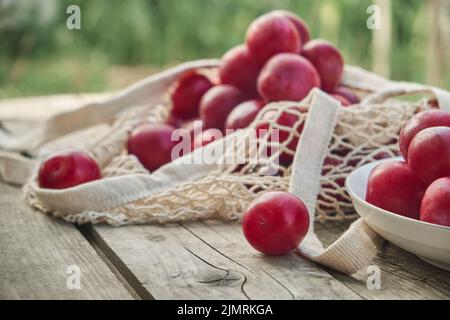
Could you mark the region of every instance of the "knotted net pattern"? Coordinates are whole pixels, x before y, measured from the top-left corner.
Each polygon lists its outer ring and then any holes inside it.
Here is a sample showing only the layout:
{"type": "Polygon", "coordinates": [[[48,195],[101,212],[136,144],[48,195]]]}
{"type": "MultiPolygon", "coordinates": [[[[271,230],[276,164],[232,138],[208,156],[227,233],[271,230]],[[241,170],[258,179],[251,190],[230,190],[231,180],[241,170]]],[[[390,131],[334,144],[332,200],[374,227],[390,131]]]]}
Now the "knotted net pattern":
{"type": "MultiPolygon", "coordinates": [[[[260,194],[269,191],[288,190],[291,164],[308,113],[309,103],[280,102],[267,105],[260,113],[248,130],[242,130],[236,136],[236,144],[225,150],[224,157],[237,152],[244,160],[238,164],[222,165],[199,180],[180,183],[174,187],[154,195],[111,208],[103,212],[85,211],[70,215],[53,211],[36,196],[36,173],[25,187],[25,196],[32,207],[74,223],[105,223],[116,225],[175,222],[220,217],[227,220],[239,219],[248,204],[260,194]],[[272,147],[263,161],[259,160],[259,151],[255,151],[255,145],[257,150],[262,146],[272,147]],[[265,129],[264,134],[255,135],[251,129],[265,129]],[[273,133],[278,130],[279,144],[273,137],[273,133]],[[254,142],[248,148],[248,141],[254,142]]],[[[417,113],[430,108],[425,100],[413,103],[391,99],[382,104],[368,105],[363,104],[340,108],[337,123],[328,150],[328,154],[323,165],[320,190],[316,210],[316,220],[321,221],[354,219],[356,215],[344,185],[346,176],[357,167],[370,162],[399,155],[398,146],[398,136],[402,124],[417,113]]],[[[88,134],[83,137],[83,132],[77,134],[71,139],[65,136],[64,145],[68,148],[84,149],[96,158],[102,169],[102,174],[104,178],[135,174],[149,173],[134,156],[126,154],[126,140],[131,130],[143,123],[161,123],[166,119],[170,105],[163,105],[134,107],[120,114],[112,125],[94,130],[87,130],[88,134]]],[[[47,149],[51,150],[53,145],[47,145],[47,149]]],[[[53,143],[60,148],[62,143],[53,143]]]]}

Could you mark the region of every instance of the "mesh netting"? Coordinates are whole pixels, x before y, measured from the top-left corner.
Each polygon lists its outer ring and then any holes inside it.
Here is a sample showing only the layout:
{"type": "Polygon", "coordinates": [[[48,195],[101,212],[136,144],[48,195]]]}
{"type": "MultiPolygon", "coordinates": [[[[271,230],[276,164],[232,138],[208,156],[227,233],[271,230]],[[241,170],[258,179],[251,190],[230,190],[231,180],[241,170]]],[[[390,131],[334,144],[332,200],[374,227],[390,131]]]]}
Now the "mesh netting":
{"type": "MultiPolygon", "coordinates": [[[[291,164],[307,117],[309,105],[307,103],[281,102],[267,105],[248,129],[239,131],[234,144],[226,149],[223,156],[238,155],[241,161],[237,164],[222,165],[199,180],[186,182],[180,182],[177,186],[148,197],[134,201],[100,212],[86,211],[70,215],[53,211],[36,196],[35,176],[25,187],[27,199],[33,207],[75,223],[108,223],[114,225],[120,225],[132,223],[160,223],[218,217],[230,220],[239,219],[246,206],[258,195],[267,191],[287,190],[291,171],[291,164]],[[265,157],[260,156],[261,149],[265,153],[265,157]]],[[[414,103],[391,99],[382,104],[370,105],[358,105],[340,108],[337,122],[323,167],[320,192],[317,203],[316,216],[318,221],[353,219],[355,216],[349,195],[345,191],[344,182],[348,174],[357,167],[370,162],[398,155],[398,135],[402,124],[416,113],[429,108],[425,100],[414,103]]],[[[126,154],[125,144],[130,131],[142,123],[160,123],[167,117],[169,105],[135,107],[121,114],[112,125],[76,134],[76,138],[60,140],[46,146],[45,150],[49,152],[60,149],[62,145],[69,148],[80,148],[88,151],[96,158],[101,166],[104,178],[134,174],[149,173],[134,156],[126,154]]]]}

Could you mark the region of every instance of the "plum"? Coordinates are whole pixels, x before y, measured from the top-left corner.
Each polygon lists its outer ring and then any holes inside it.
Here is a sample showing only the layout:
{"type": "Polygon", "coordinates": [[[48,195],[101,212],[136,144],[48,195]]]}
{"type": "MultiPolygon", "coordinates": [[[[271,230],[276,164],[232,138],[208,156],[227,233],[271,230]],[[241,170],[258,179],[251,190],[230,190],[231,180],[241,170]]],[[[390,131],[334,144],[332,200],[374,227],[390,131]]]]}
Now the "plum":
{"type": "Polygon", "coordinates": [[[360,98],[349,89],[345,87],[341,86],[339,86],[335,88],[334,89],[331,93],[332,94],[336,94],[341,96],[345,98],[351,105],[360,103],[360,98]]]}
{"type": "Polygon", "coordinates": [[[219,72],[221,83],[235,86],[245,94],[247,98],[254,98],[258,96],[257,87],[257,80],[260,70],[260,68],[251,56],[246,46],[244,45],[240,45],[227,52],[222,58],[219,69],[219,72]]]}
{"type": "Polygon", "coordinates": [[[272,14],[268,13],[258,18],[252,23],[247,31],[246,43],[250,53],[259,66],[263,66],[268,60],[276,54],[285,52],[298,54],[302,46],[300,36],[295,26],[288,17],[277,14],[272,14]]]}
{"type": "Polygon", "coordinates": [[[342,106],[350,106],[351,104],[349,100],[343,96],[339,94],[335,93],[329,95],[332,96],[332,97],[340,102],[342,106]]]}
{"type": "Polygon", "coordinates": [[[180,128],[186,120],[179,118],[173,114],[171,113],[169,113],[167,120],[166,118],[165,124],[169,125],[175,128],[180,128]]]}
{"type": "Polygon", "coordinates": [[[450,113],[442,110],[429,110],[417,114],[408,121],[403,127],[400,133],[399,139],[399,143],[400,151],[406,161],[408,157],[408,150],[411,143],[416,134],[423,130],[428,128],[433,127],[443,126],[450,127],[450,113]]]}
{"type": "Polygon", "coordinates": [[[304,45],[311,40],[310,31],[308,25],[297,15],[291,12],[284,10],[277,10],[270,13],[274,14],[278,14],[287,17],[295,26],[300,36],[302,46],[304,45]]]}
{"type": "Polygon", "coordinates": [[[209,90],[203,97],[200,104],[200,114],[205,129],[215,128],[224,131],[225,122],[228,116],[235,107],[245,100],[243,93],[235,87],[230,85],[218,85],[209,90]]]}
{"type": "Polygon", "coordinates": [[[171,95],[172,106],[170,119],[175,119],[188,120],[199,116],[199,104],[202,97],[213,85],[211,81],[205,76],[194,71],[188,72],[182,75],[172,90],[171,95]]]}
{"type": "Polygon", "coordinates": [[[180,127],[188,131],[191,138],[193,140],[196,134],[200,133],[204,128],[203,122],[201,119],[197,118],[198,119],[191,120],[187,122],[183,123],[184,124],[180,127]]]}
{"type": "Polygon", "coordinates": [[[192,151],[196,149],[207,145],[223,137],[221,131],[217,129],[212,128],[201,132],[194,137],[192,144],[192,151]]]}
{"type": "Polygon", "coordinates": [[[414,174],[408,165],[402,161],[386,161],[373,169],[369,176],[366,195],[366,201],[373,205],[385,210],[391,212],[414,219],[419,219],[421,201],[425,192],[426,187],[414,174]]]}
{"type": "Polygon", "coordinates": [[[318,73],[312,64],[307,60],[299,55],[288,53],[283,53],[275,56],[269,60],[262,70],[258,79],[258,89],[261,96],[266,102],[279,101],[301,101],[307,96],[312,89],[321,85],[321,81],[318,73]]]}
{"type": "Polygon", "coordinates": [[[342,55],[338,49],[334,45],[329,42],[324,40],[316,39],[309,42],[303,47],[302,55],[308,59],[312,63],[319,73],[321,79],[322,89],[327,92],[331,92],[340,82],[344,68],[344,60],[342,55]]]}
{"type": "Polygon", "coordinates": [[[423,130],[416,134],[411,143],[408,150],[408,163],[412,170],[418,177],[422,181],[428,185],[440,178],[450,176],[450,127],[432,127],[423,130]]]}
{"type": "Polygon", "coordinates": [[[425,193],[424,197],[422,201],[420,215],[420,220],[426,222],[445,226],[450,228],[450,177],[445,177],[437,180],[432,183],[428,188],[425,193]]]}
{"type": "Polygon", "coordinates": [[[298,247],[305,237],[308,231],[310,220],[308,211],[303,201],[294,195],[286,192],[268,192],[261,195],[250,203],[243,216],[242,223],[243,232],[245,237],[251,246],[263,254],[275,256],[284,255],[289,253],[298,247]]]}
{"type": "MultiPolygon", "coordinates": [[[[299,124],[300,118],[294,113],[306,111],[300,107],[291,107],[284,111],[275,119],[277,113],[275,110],[271,110],[265,113],[261,122],[256,127],[256,134],[258,138],[262,138],[264,133],[268,133],[268,141],[273,144],[286,145],[286,148],[290,151],[285,151],[281,152],[278,159],[280,164],[287,167],[292,164],[293,159],[293,155],[296,151],[299,140],[297,135],[291,135],[290,128],[295,128],[298,135],[301,135],[304,127],[304,123],[299,124]],[[277,126],[274,126],[269,123],[275,121],[277,126]],[[278,130],[277,135],[276,135],[274,130],[278,130]],[[292,139],[287,143],[288,138],[292,139]],[[285,127],[289,129],[283,129],[282,127],[285,127]]],[[[267,157],[272,155],[271,148],[267,150],[267,157]]]]}
{"type": "Polygon", "coordinates": [[[248,127],[253,121],[256,117],[264,105],[264,102],[260,100],[249,100],[251,101],[246,101],[237,106],[229,115],[226,122],[225,127],[226,130],[235,130],[248,127]]]}
{"type": "Polygon", "coordinates": [[[53,155],[42,163],[39,169],[38,176],[38,183],[41,188],[54,189],[64,189],[74,187],[84,183],[96,180],[101,178],[101,175],[99,167],[97,163],[91,156],[84,152],[78,151],[67,151],[59,153],[53,155]]]}
{"type": "Polygon", "coordinates": [[[151,172],[155,171],[163,165],[172,161],[172,149],[179,143],[172,140],[172,134],[175,128],[166,124],[143,124],[130,133],[127,144],[128,153],[136,156],[143,166],[151,172]]]}

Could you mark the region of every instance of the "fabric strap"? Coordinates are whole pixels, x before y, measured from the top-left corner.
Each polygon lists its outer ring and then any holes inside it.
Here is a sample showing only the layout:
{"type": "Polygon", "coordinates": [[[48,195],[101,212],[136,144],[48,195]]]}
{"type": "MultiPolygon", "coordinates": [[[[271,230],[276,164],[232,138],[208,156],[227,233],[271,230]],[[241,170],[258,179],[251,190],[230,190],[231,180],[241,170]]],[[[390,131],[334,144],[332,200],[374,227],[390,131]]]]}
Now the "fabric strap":
{"type": "Polygon", "coordinates": [[[355,66],[346,65],[342,83],[347,86],[360,90],[372,92],[372,93],[366,96],[361,103],[366,105],[382,103],[388,99],[401,96],[420,93],[432,94],[436,99],[440,108],[450,112],[450,94],[449,92],[439,88],[416,83],[392,81],[384,78],[374,73],[355,66]]]}
{"type": "Polygon", "coordinates": [[[336,123],[339,107],[338,102],[317,89],[313,94],[307,120],[299,143],[294,161],[290,184],[290,192],[296,195],[303,200],[310,213],[310,228],[306,238],[299,247],[300,253],[311,260],[346,274],[353,274],[369,263],[377,253],[382,241],[380,237],[368,227],[366,223],[360,218],[334,243],[325,250],[314,230],[314,215],[317,197],[319,192],[322,168],[336,123]]]}
{"type": "Polygon", "coordinates": [[[432,94],[436,99],[440,108],[443,110],[450,112],[450,93],[446,91],[439,88],[414,83],[400,82],[391,82],[389,86],[384,86],[379,90],[367,96],[361,103],[368,105],[373,104],[379,104],[385,101],[390,98],[413,94],[423,93],[428,94],[432,94]]]}

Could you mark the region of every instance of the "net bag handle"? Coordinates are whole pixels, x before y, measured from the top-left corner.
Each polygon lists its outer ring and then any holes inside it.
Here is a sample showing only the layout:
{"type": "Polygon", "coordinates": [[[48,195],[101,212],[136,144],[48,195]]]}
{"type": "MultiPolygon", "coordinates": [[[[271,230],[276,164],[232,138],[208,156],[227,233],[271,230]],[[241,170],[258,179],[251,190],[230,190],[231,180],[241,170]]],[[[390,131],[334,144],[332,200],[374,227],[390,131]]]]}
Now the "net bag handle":
{"type": "Polygon", "coordinates": [[[313,261],[341,272],[348,274],[352,274],[358,271],[369,263],[377,253],[383,241],[361,218],[354,222],[351,226],[340,238],[327,248],[324,248],[314,230],[314,220],[316,203],[320,188],[320,180],[324,161],[328,151],[328,147],[336,125],[339,107],[339,103],[321,91],[316,89],[313,94],[311,105],[302,136],[297,148],[294,159],[289,191],[303,200],[310,214],[310,226],[308,234],[298,249],[300,254],[313,261]]]}
{"type": "Polygon", "coordinates": [[[380,104],[391,98],[399,97],[418,93],[431,94],[437,99],[440,108],[450,112],[450,93],[447,91],[436,87],[424,85],[416,83],[395,81],[388,80],[374,73],[356,66],[346,65],[345,67],[343,76],[341,81],[343,85],[355,89],[365,91],[370,93],[362,100],[361,104],[365,105],[376,104],[380,104]]]}
{"type": "Polygon", "coordinates": [[[362,104],[366,105],[373,104],[380,104],[384,102],[388,99],[408,95],[421,93],[426,94],[432,94],[436,99],[440,108],[443,110],[450,112],[450,92],[444,90],[436,87],[419,84],[415,83],[403,82],[390,82],[389,85],[385,86],[379,90],[369,95],[363,99],[362,104]]]}

